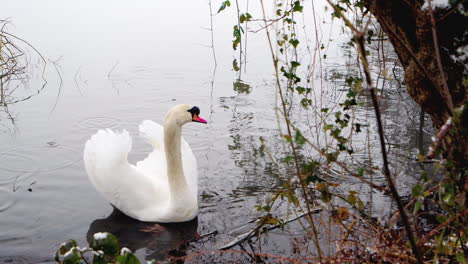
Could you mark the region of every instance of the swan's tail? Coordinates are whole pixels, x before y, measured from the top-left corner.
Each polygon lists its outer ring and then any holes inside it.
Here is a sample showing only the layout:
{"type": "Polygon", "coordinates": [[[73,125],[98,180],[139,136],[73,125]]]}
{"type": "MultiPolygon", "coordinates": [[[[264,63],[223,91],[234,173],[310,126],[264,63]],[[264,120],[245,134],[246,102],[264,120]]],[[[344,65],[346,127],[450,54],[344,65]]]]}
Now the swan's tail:
{"type": "Polygon", "coordinates": [[[132,145],[132,142],[128,132],[124,130],[121,132],[115,132],[109,129],[104,130],[100,130],[89,139],[86,143],[84,151],[84,161],[86,170],[91,181],[96,185],[96,177],[101,174],[102,171],[111,170],[121,164],[128,164],[127,157],[132,145]]]}
{"type": "Polygon", "coordinates": [[[148,120],[144,120],[139,126],[140,136],[141,136],[146,139],[148,143],[149,143],[156,149],[162,149],[163,147],[163,137],[164,131],[162,126],[152,121],[148,120]]]}

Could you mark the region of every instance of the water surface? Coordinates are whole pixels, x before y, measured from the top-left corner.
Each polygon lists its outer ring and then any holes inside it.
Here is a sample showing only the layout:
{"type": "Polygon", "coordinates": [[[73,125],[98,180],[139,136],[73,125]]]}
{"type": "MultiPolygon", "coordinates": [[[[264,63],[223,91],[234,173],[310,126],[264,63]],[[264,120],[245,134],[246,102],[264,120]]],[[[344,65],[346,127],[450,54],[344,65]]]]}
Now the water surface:
{"type": "MultiPolygon", "coordinates": [[[[128,1],[32,1],[20,0],[3,4],[1,13],[12,21],[11,32],[27,40],[49,59],[46,71],[47,88],[29,100],[9,106],[15,118],[15,127],[2,119],[9,126],[0,133],[0,263],[52,263],[55,249],[65,240],[73,238],[81,245],[87,245],[87,241],[94,232],[109,231],[117,235],[123,244],[136,251],[142,259],[164,259],[170,254],[181,254],[172,250],[198,233],[219,232],[214,238],[196,247],[200,250],[215,249],[231,240],[238,229],[257,216],[254,205],[264,201],[265,194],[275,189],[279,182],[259,140],[260,135],[271,143],[280,142],[275,112],[275,95],[271,61],[263,35],[249,35],[248,71],[241,77],[248,86],[232,86],[239,74],[231,70],[234,54],[231,48],[233,18],[231,9],[215,17],[215,49],[218,63],[215,69],[211,48],[210,19],[208,1],[179,1],[171,2],[139,1],[135,4],[128,1]],[[150,119],[161,123],[168,108],[180,102],[198,106],[209,125],[187,124],[182,131],[198,160],[199,173],[200,213],[197,219],[189,223],[161,226],[138,222],[119,213],[96,192],[88,180],[82,163],[82,152],[86,140],[99,128],[127,129],[133,137],[133,149],[128,159],[133,163],[145,157],[152,148],[138,137],[137,128],[141,120],[150,119]]],[[[414,152],[414,139],[405,140],[397,135],[408,134],[416,135],[415,127],[398,122],[404,108],[413,111],[414,105],[405,103],[385,120],[393,143],[402,145],[396,148],[410,154],[414,152]]],[[[278,233],[276,239],[269,245],[279,254],[287,252],[291,239],[278,233]]],[[[330,70],[345,64],[341,50],[330,51],[330,70]]],[[[42,85],[43,81],[36,68],[28,83],[33,89],[42,85]]],[[[333,31],[333,22],[321,26],[321,34],[328,37],[333,31]]],[[[416,181],[411,178],[403,178],[402,187],[416,181]]],[[[328,83],[330,87],[340,86],[335,78],[328,83]]],[[[345,186],[366,189],[351,181],[345,186]]],[[[290,234],[300,233],[298,229],[292,228],[290,234]]],[[[382,196],[381,204],[389,201],[382,196]]],[[[369,114],[364,109],[361,117],[369,114]]]]}

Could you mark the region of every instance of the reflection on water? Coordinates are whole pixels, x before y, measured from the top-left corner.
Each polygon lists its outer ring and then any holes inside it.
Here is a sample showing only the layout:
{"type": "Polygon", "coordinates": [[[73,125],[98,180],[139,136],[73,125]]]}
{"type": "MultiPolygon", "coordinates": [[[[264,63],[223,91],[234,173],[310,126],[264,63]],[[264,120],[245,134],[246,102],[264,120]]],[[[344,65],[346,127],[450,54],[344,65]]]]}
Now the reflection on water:
{"type": "Polygon", "coordinates": [[[240,79],[236,79],[236,80],[233,84],[233,90],[237,92],[239,93],[237,94],[250,94],[251,92],[252,87],[248,84],[244,82],[240,79]]]}
{"type": "Polygon", "coordinates": [[[198,218],[196,218],[190,222],[169,224],[162,224],[142,222],[132,219],[114,208],[111,214],[107,217],[103,219],[96,219],[90,225],[86,237],[90,244],[94,234],[98,232],[108,232],[117,236],[121,247],[126,247],[138,254],[141,249],[146,260],[163,260],[171,256],[177,257],[185,255],[183,249],[183,245],[197,237],[198,218]]]}

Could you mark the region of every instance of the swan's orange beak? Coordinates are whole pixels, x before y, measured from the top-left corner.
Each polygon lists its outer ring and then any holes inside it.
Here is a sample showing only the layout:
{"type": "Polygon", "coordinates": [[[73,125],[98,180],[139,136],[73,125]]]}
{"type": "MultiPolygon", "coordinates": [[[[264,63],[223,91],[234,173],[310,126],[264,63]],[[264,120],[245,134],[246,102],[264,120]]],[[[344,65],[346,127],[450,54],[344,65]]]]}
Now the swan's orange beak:
{"type": "Polygon", "coordinates": [[[195,114],[194,113],[192,120],[194,122],[204,123],[207,124],[207,121],[195,114]]]}

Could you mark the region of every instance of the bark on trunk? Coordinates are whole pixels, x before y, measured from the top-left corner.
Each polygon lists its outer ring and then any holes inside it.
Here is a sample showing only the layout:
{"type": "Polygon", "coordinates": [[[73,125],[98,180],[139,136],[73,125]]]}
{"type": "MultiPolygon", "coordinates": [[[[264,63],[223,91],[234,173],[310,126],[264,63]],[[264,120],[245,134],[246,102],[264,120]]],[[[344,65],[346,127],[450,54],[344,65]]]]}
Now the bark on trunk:
{"type": "MultiPolygon", "coordinates": [[[[463,131],[467,124],[467,115],[459,112],[466,112],[468,109],[460,110],[467,98],[466,76],[467,72],[467,59],[454,61],[453,56],[458,57],[457,49],[466,49],[468,42],[467,29],[468,21],[467,17],[459,12],[457,7],[434,10],[432,19],[430,9],[422,9],[423,0],[364,0],[367,9],[374,15],[389,38],[405,70],[405,80],[409,93],[413,98],[431,118],[435,126],[439,129],[450,117],[461,115],[460,120],[456,125],[459,132],[463,131]],[[433,33],[437,34],[437,47],[434,43],[433,33]]],[[[468,156],[467,139],[462,133],[451,133],[450,139],[446,139],[443,145],[443,154],[446,158],[454,161],[459,168],[465,166],[464,162],[468,156]]],[[[468,10],[467,4],[462,1],[457,5],[463,5],[468,10]]]]}

